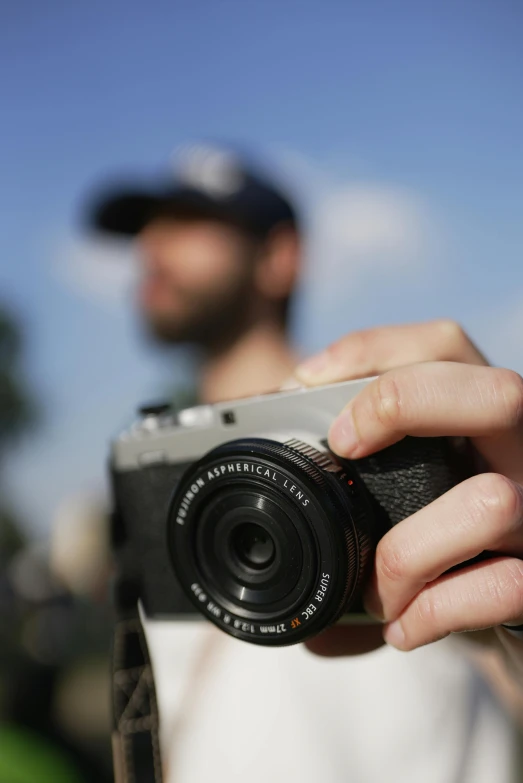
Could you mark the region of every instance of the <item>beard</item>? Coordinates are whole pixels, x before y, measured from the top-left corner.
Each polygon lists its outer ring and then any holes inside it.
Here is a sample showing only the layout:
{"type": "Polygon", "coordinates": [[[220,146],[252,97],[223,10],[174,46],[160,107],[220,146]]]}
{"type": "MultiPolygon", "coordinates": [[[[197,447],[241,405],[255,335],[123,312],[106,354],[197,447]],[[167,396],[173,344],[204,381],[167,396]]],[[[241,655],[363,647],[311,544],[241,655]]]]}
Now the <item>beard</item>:
{"type": "Polygon", "coordinates": [[[189,343],[208,350],[214,350],[236,338],[247,326],[253,303],[254,287],[251,274],[242,277],[226,290],[207,292],[196,295],[187,295],[184,300],[184,307],[170,312],[142,312],[142,318],[146,332],[154,341],[167,345],[172,345],[189,343]]]}

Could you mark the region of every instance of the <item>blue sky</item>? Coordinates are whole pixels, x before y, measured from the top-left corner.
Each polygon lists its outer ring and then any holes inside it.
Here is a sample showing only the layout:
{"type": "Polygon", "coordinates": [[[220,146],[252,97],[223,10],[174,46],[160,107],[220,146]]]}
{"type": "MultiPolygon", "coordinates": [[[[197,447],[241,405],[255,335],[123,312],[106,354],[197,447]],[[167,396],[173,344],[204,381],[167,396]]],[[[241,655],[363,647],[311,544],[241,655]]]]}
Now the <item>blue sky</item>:
{"type": "Polygon", "coordinates": [[[523,324],[523,8],[519,2],[385,2],[297,1],[233,2],[77,2],[24,0],[4,10],[0,41],[0,86],[2,102],[0,276],[0,295],[22,319],[28,336],[25,370],[43,411],[41,430],[22,444],[7,467],[7,488],[33,530],[45,533],[62,496],[102,486],[107,437],[125,422],[140,399],[157,395],[169,382],[183,382],[188,364],[173,355],[161,356],[144,345],[132,315],[125,276],[99,251],[83,241],[80,222],[82,200],[96,182],[113,174],[156,170],[176,146],[202,138],[238,140],[273,162],[301,196],[309,219],[308,269],[295,322],[295,340],[304,354],[347,330],[375,324],[447,316],[459,319],[496,362],[523,370],[523,349],[518,345],[523,324]]]}

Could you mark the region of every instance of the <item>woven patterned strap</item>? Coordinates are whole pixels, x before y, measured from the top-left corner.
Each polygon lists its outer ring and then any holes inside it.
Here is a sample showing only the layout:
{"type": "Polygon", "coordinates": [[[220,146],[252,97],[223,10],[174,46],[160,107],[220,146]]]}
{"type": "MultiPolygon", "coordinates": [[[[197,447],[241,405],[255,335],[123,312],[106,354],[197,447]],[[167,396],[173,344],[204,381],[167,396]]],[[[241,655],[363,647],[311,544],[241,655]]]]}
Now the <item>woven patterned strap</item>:
{"type": "Polygon", "coordinates": [[[113,737],[113,758],[116,783],[162,783],[163,779],[159,739],[159,716],[153,674],[143,627],[136,611],[136,616],[118,620],[114,629],[112,660],[112,685],[114,728],[113,737]]]}

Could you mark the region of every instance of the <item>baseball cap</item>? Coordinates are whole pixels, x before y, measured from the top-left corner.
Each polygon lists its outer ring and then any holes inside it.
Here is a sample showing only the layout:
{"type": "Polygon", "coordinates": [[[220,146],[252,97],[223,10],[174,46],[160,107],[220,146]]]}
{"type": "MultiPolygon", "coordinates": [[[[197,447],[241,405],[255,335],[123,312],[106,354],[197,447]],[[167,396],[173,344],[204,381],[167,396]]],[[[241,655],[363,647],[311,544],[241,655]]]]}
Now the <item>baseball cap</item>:
{"type": "Polygon", "coordinates": [[[131,237],[139,233],[152,218],[167,211],[169,215],[191,215],[218,219],[235,224],[253,234],[262,237],[281,224],[297,225],[296,212],[288,199],[277,186],[255,170],[253,166],[229,149],[206,146],[192,146],[177,155],[175,165],[148,184],[124,183],[98,193],[88,207],[89,224],[99,231],[131,237]]]}

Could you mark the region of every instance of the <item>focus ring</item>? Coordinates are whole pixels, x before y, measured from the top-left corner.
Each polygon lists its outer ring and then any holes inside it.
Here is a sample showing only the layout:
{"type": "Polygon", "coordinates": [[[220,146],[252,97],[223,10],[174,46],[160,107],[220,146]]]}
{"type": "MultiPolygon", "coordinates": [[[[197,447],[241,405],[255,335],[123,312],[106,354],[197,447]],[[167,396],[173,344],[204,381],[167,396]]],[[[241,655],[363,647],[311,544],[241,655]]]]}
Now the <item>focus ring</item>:
{"type": "Polygon", "coordinates": [[[345,612],[353,596],[361,587],[368,569],[370,561],[370,556],[373,550],[371,538],[368,532],[368,515],[371,511],[367,506],[366,498],[360,496],[366,493],[357,476],[348,477],[341,465],[337,462],[329,451],[319,451],[310,445],[296,439],[292,439],[284,444],[297,451],[311,461],[321,470],[327,472],[341,482],[351,486],[359,485],[359,502],[352,503],[351,512],[353,519],[353,525],[343,524],[348,562],[347,578],[344,597],[339,610],[332,623],[336,622],[345,612]],[[356,578],[351,579],[351,574],[355,574],[356,578]]]}

